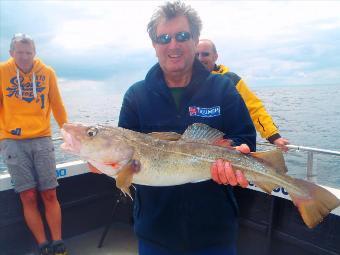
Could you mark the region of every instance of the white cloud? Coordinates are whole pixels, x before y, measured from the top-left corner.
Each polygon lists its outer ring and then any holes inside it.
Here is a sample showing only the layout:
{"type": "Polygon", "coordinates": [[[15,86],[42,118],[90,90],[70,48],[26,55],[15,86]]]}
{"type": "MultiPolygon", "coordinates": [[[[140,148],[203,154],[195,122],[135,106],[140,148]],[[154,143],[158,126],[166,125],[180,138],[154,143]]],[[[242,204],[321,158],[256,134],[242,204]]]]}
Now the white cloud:
{"type": "Polygon", "coordinates": [[[199,2],[191,1],[192,5],[197,9],[202,18],[204,25],[204,34],[210,35],[211,31],[221,36],[245,36],[260,40],[272,35],[289,33],[289,31],[293,31],[300,26],[306,24],[326,19],[339,19],[338,11],[340,6],[340,3],[335,1],[245,1],[221,1],[199,2]]]}
{"type": "Polygon", "coordinates": [[[135,2],[131,1],[127,2],[117,1],[98,1],[94,2],[82,2],[81,7],[71,2],[73,8],[80,8],[82,15],[69,20],[62,21],[57,30],[55,37],[52,42],[67,50],[71,51],[82,52],[100,47],[109,48],[115,51],[132,53],[142,49],[149,48],[151,44],[146,31],[146,27],[148,20],[153,10],[154,3],[150,2],[135,2]]]}
{"type": "MultiPolygon", "coordinates": [[[[338,45],[339,41],[340,17],[337,13],[340,9],[340,2],[336,1],[186,1],[197,10],[203,21],[202,37],[209,38],[215,41],[220,54],[219,61],[232,67],[237,73],[257,79],[283,79],[288,71],[293,71],[297,78],[304,73],[308,76],[314,70],[318,70],[320,65],[327,69],[338,68],[340,64],[335,61],[335,56],[340,54],[338,45]]],[[[153,10],[164,1],[60,1],[30,2],[22,9],[16,9],[14,4],[8,1],[4,10],[16,10],[15,20],[9,15],[0,15],[2,32],[0,44],[2,48],[6,48],[5,43],[15,30],[21,31],[28,26],[32,32],[38,23],[34,34],[37,38],[38,54],[49,63],[70,70],[64,74],[70,75],[71,70],[76,70],[78,75],[82,75],[81,70],[90,68],[100,78],[103,73],[96,72],[93,68],[111,67],[105,69],[105,75],[112,70],[118,70],[125,68],[136,71],[141,65],[144,73],[145,67],[156,61],[152,47],[146,31],[146,27],[153,10]],[[24,18],[27,13],[36,18],[38,22],[30,23],[24,18]],[[46,26],[40,26],[46,19],[46,26]],[[9,17],[4,21],[2,17],[9,17]]],[[[1,59],[7,57],[2,54],[1,59]]],[[[91,71],[86,78],[90,78],[91,71]]]]}
{"type": "MultiPolygon", "coordinates": [[[[202,19],[203,23],[202,37],[207,37],[219,41],[226,41],[230,40],[260,43],[268,43],[279,38],[287,38],[302,34],[299,28],[316,21],[337,17],[336,7],[340,7],[338,3],[330,2],[326,3],[311,1],[297,2],[243,1],[239,2],[231,1],[188,1],[198,12],[202,19]]],[[[71,19],[60,19],[53,42],[66,49],[79,51],[90,50],[97,47],[109,47],[132,52],[142,49],[150,48],[151,43],[146,32],[146,26],[155,7],[163,2],[157,1],[90,1],[78,3],[79,2],[63,2],[66,7],[72,8],[81,13],[80,17],[75,16],[71,19]]],[[[324,21],[320,28],[331,28],[336,25],[324,21]]]]}

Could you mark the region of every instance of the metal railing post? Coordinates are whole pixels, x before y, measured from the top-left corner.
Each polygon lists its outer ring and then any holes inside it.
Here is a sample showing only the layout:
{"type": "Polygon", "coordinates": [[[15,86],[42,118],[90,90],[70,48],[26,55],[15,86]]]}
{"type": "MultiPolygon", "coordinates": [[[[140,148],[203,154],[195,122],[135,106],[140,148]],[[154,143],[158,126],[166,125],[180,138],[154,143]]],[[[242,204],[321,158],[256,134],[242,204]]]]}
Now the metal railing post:
{"type": "Polygon", "coordinates": [[[308,151],[307,156],[308,154],[307,161],[307,180],[313,182],[317,181],[315,180],[316,174],[313,173],[313,153],[312,151],[308,151]]]}

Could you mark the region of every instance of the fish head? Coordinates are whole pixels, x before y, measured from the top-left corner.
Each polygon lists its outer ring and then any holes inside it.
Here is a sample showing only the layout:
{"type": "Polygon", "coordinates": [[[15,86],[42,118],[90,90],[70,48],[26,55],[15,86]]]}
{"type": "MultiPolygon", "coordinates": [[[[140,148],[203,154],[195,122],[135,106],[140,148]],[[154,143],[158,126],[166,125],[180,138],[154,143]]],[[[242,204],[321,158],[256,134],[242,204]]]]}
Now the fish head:
{"type": "Polygon", "coordinates": [[[94,162],[98,165],[109,166],[113,168],[114,172],[109,175],[114,175],[125,165],[132,159],[134,152],[134,148],[127,143],[122,129],[118,127],[109,127],[97,125],[95,126],[88,126],[83,124],[73,123],[66,123],[61,130],[64,142],[60,147],[65,151],[77,155],[90,162],[94,162]]]}

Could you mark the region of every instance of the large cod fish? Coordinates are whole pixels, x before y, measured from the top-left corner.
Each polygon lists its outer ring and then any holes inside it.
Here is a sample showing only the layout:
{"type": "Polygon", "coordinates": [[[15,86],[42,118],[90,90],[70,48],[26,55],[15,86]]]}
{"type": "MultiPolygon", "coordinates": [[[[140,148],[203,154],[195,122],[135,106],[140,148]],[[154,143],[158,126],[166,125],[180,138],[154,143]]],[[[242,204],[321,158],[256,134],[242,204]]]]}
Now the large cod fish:
{"type": "Polygon", "coordinates": [[[327,190],[313,183],[299,179],[293,178],[285,174],[287,171],[281,150],[275,150],[263,152],[257,152],[246,155],[234,150],[214,145],[217,140],[223,138],[223,133],[204,124],[197,123],[188,127],[183,135],[170,132],[145,134],[117,127],[99,126],[87,126],[80,124],[64,124],[62,131],[64,142],[61,146],[64,150],[80,156],[102,172],[116,179],[116,186],[128,194],[131,183],[153,186],[165,186],[176,185],[207,180],[211,178],[210,167],[212,162],[219,158],[230,161],[234,169],[238,169],[242,171],[247,179],[265,191],[270,194],[272,190],[280,186],[287,190],[294,204],[298,208],[303,220],[308,227],[312,228],[322,221],[324,217],[328,215],[330,211],[339,206],[340,200],[327,190]]]}

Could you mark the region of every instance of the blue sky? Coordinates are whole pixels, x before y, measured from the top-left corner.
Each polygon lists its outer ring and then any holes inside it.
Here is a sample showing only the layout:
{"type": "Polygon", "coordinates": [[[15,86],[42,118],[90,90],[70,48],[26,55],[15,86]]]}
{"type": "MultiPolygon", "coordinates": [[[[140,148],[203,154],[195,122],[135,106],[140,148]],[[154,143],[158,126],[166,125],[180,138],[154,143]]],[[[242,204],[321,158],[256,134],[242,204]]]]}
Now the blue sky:
{"type": "MultiPolygon", "coordinates": [[[[208,38],[215,41],[219,54],[218,62],[229,66],[231,70],[244,78],[250,87],[263,86],[280,86],[340,84],[340,1],[186,1],[197,10],[203,21],[203,29],[201,38],[208,38]]],[[[146,26],[153,11],[163,1],[17,1],[13,0],[9,1],[0,0],[0,60],[4,61],[9,57],[8,50],[11,37],[14,33],[21,32],[30,34],[35,40],[37,47],[37,55],[56,70],[61,84],[66,88],[72,83],[72,87],[87,84],[92,87],[110,83],[116,90],[123,90],[136,81],[144,78],[147,71],[157,60],[146,30],[146,26]]]]}

